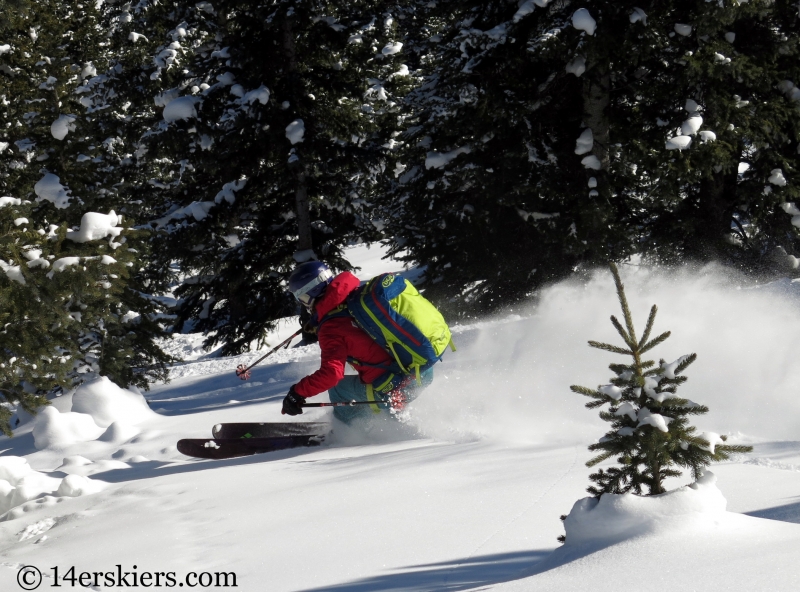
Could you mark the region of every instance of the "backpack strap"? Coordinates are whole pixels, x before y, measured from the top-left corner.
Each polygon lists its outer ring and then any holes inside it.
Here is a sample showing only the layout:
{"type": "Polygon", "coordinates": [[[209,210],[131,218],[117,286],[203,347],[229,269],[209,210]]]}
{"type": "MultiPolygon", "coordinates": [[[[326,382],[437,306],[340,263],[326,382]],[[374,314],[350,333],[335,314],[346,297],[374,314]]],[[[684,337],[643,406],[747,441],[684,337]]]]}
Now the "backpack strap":
{"type": "MultiPolygon", "coordinates": [[[[396,387],[404,378],[403,370],[395,362],[390,360],[383,364],[368,364],[352,357],[348,357],[347,362],[354,367],[360,366],[376,368],[385,370],[373,383],[368,385],[368,392],[375,391],[379,393],[387,393],[396,387]]],[[[316,314],[312,321],[317,331],[326,322],[335,318],[347,318],[354,320],[352,315],[349,310],[346,303],[343,303],[329,312],[320,319],[316,319],[316,314]]],[[[378,408],[372,405],[370,407],[378,408]]]]}
{"type": "Polygon", "coordinates": [[[349,317],[351,316],[347,308],[346,302],[341,304],[324,315],[321,319],[317,317],[317,313],[315,313],[309,323],[313,325],[317,331],[326,322],[334,318],[349,317]]]}
{"type": "Polygon", "coordinates": [[[381,412],[381,410],[376,403],[378,402],[375,397],[374,389],[372,384],[366,384],[366,390],[367,400],[371,402],[369,406],[373,413],[377,414],[381,412]]]}

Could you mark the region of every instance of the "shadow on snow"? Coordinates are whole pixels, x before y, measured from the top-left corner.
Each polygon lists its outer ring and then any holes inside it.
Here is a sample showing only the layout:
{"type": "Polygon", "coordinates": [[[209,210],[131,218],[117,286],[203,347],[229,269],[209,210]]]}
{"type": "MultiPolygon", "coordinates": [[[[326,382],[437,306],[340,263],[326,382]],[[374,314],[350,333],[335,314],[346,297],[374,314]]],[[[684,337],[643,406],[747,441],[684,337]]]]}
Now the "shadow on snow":
{"type": "Polygon", "coordinates": [[[480,556],[440,563],[409,566],[406,570],[335,585],[306,589],[301,592],[336,591],[340,592],[405,591],[460,591],[521,579],[530,575],[533,566],[552,552],[548,550],[528,550],[480,556]]]}
{"type": "Polygon", "coordinates": [[[800,502],[793,503],[755,511],[747,512],[744,514],[754,517],[774,520],[798,524],[800,524],[800,502]]]}
{"type": "Polygon", "coordinates": [[[161,388],[144,394],[150,408],[160,415],[171,416],[191,414],[236,406],[243,406],[275,400],[283,397],[288,389],[287,380],[283,379],[283,373],[293,366],[289,363],[270,365],[266,367],[253,369],[251,380],[242,381],[236,377],[233,371],[229,374],[215,374],[199,377],[193,380],[182,380],[183,384],[170,384],[168,388],[161,388]]]}

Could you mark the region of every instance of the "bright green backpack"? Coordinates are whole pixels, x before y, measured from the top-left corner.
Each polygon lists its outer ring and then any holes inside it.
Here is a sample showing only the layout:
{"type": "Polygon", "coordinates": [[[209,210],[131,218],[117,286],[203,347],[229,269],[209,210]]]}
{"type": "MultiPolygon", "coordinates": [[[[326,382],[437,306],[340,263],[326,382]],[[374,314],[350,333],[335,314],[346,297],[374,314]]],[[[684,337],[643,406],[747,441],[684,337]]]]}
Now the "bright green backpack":
{"type": "Polygon", "coordinates": [[[374,382],[375,391],[386,392],[395,387],[409,375],[413,375],[420,382],[420,373],[439,361],[448,345],[455,351],[450,330],[440,312],[407,280],[399,274],[386,273],[375,277],[349,295],[347,299],[347,309],[358,325],[380,345],[388,351],[393,360],[384,378],[374,382]]]}

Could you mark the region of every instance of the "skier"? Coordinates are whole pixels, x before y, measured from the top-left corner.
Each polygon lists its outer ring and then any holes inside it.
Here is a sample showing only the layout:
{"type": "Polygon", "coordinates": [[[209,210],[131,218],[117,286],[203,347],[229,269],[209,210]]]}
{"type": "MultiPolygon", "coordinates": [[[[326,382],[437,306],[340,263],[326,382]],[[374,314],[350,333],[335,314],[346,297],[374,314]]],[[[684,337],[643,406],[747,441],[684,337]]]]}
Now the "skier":
{"type": "Polygon", "coordinates": [[[346,423],[389,409],[400,410],[406,402],[415,399],[421,390],[433,381],[432,367],[422,371],[419,382],[412,376],[403,377],[401,382],[387,392],[377,392],[374,387],[385,381],[387,370],[392,364],[391,356],[364,331],[358,327],[347,311],[345,301],[348,295],[359,287],[360,281],[351,273],[346,271],[334,276],[328,266],[318,260],[300,264],[289,277],[289,289],[302,306],[312,314],[307,329],[316,330],[321,352],[321,367],[292,386],[283,401],[282,414],[295,415],[303,413],[305,399],[328,390],[331,402],[376,401],[376,405],[359,405],[333,408],[334,417],[346,423]],[[348,361],[356,371],[357,375],[345,375],[345,366],[348,361]]]}

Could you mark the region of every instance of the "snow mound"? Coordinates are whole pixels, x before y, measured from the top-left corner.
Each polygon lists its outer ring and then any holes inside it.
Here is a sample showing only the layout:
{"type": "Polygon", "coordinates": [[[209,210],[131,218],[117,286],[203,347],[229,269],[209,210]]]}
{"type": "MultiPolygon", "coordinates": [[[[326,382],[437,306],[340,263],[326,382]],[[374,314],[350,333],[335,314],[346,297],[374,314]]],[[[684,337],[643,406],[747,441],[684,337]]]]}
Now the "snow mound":
{"type": "MultiPolygon", "coordinates": [[[[2,456],[0,460],[0,515],[6,515],[5,520],[17,518],[22,515],[26,509],[20,507],[33,500],[54,502],[52,495],[74,497],[98,492],[105,487],[105,483],[92,480],[87,477],[78,475],[69,475],[62,479],[32,469],[25,458],[14,456],[2,456]]],[[[80,464],[79,457],[74,457],[76,465],[80,464]]],[[[82,460],[92,464],[87,458],[82,460]]]]}
{"type": "Polygon", "coordinates": [[[0,481],[5,481],[14,484],[33,471],[26,459],[16,456],[2,456],[0,459],[0,481]]]}
{"type": "Polygon", "coordinates": [[[105,442],[120,443],[128,441],[140,433],[138,429],[126,423],[116,421],[110,424],[106,430],[98,439],[105,442]]]}
{"type": "Polygon", "coordinates": [[[62,465],[55,470],[72,475],[77,475],[85,477],[96,474],[114,470],[131,468],[129,464],[122,461],[110,459],[102,459],[94,462],[86,458],[79,455],[76,455],[64,458],[62,465]]]}
{"type": "Polygon", "coordinates": [[[67,447],[77,442],[95,440],[104,430],[96,424],[91,415],[85,413],[75,412],[60,413],[57,409],[47,406],[38,413],[34,422],[32,431],[35,447],[40,450],[45,449],[58,449],[67,447]]]}
{"type": "Polygon", "coordinates": [[[708,470],[697,482],[663,494],[647,497],[630,494],[605,494],[598,498],[584,498],[576,502],[564,523],[566,534],[566,545],[580,545],[588,543],[614,543],[626,539],[666,530],[674,530],[697,525],[713,519],[725,512],[727,501],[716,486],[716,477],[708,470]]]}
{"type": "Polygon", "coordinates": [[[0,480],[0,515],[6,513],[11,507],[11,499],[16,488],[9,482],[4,480],[0,480]]]}
{"type": "Polygon", "coordinates": [[[121,388],[105,377],[100,377],[81,385],[74,394],[72,400],[72,411],[91,415],[97,425],[106,428],[117,421],[130,425],[134,425],[154,417],[156,414],[150,410],[144,398],[139,394],[121,388]]]}
{"type": "Polygon", "coordinates": [[[104,486],[103,482],[96,481],[84,476],[78,475],[67,475],[61,482],[56,492],[58,496],[76,497],[96,493],[102,490],[104,486]]]}
{"type": "Polygon", "coordinates": [[[9,509],[23,504],[28,501],[32,500],[57,490],[60,485],[60,479],[33,470],[23,478],[16,482],[14,489],[6,499],[9,509]]]}
{"type": "Polygon", "coordinates": [[[72,455],[63,459],[62,465],[57,468],[57,470],[65,473],[72,474],[77,470],[82,470],[82,467],[93,464],[93,461],[80,455],[72,455]]]}

